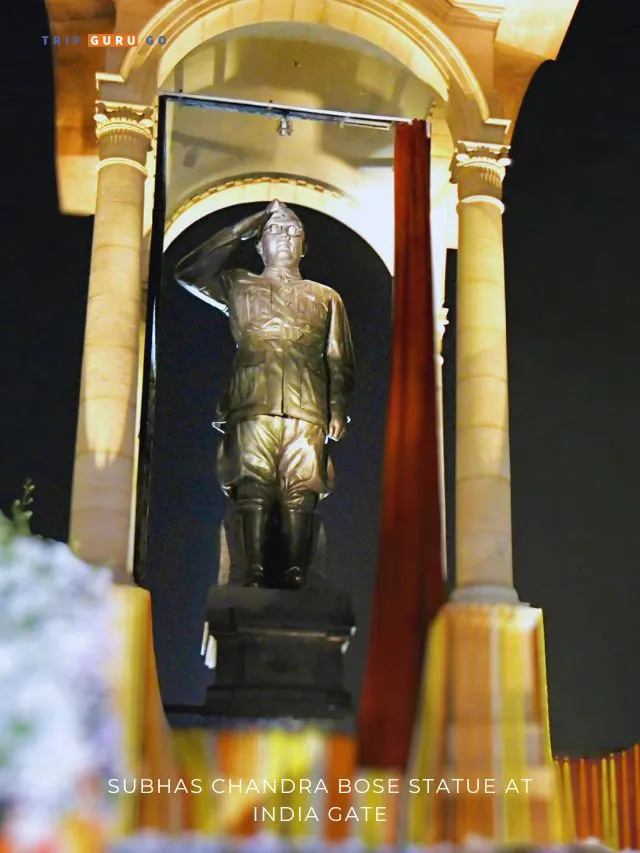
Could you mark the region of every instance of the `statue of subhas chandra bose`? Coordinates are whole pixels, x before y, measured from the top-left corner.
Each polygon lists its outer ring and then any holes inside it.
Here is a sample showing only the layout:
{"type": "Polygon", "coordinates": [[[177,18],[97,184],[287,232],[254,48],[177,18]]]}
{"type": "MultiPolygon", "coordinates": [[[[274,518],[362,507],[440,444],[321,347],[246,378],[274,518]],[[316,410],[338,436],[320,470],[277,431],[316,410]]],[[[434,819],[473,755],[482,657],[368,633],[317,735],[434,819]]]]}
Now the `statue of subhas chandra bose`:
{"type": "Polygon", "coordinates": [[[334,472],[327,441],[340,441],[345,433],[349,395],[353,385],[354,355],[348,318],[340,295],[328,286],[303,278],[298,267],[306,249],[304,226],[293,211],[277,200],[264,210],[220,231],[177,263],[174,276],[184,289],[227,314],[237,349],[232,377],[218,409],[217,421],[225,429],[218,453],[218,476],[225,494],[235,502],[240,515],[240,548],[246,563],[245,586],[303,589],[307,584],[312,551],[314,513],[319,501],[332,491],[334,472]],[[265,270],[257,275],[242,269],[226,268],[227,262],[242,241],[253,239],[265,270]],[[280,559],[275,575],[265,572],[266,540],[275,527],[280,543],[280,559]]]}

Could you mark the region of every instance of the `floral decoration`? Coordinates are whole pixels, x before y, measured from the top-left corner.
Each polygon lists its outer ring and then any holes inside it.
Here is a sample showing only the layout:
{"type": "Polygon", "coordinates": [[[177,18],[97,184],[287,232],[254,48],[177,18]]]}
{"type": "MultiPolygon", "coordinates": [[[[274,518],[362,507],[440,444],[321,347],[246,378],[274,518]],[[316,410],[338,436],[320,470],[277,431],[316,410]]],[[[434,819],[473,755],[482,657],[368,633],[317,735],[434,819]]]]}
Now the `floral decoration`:
{"type": "Polygon", "coordinates": [[[120,733],[110,694],[109,673],[115,651],[110,592],[112,578],[110,570],[91,568],[76,557],[66,545],[29,534],[33,486],[28,483],[22,500],[14,504],[11,520],[0,513],[0,818],[7,836],[22,846],[36,843],[56,832],[66,817],[87,806],[87,791],[93,792],[90,806],[106,817],[107,799],[101,795],[106,778],[123,775],[120,759],[120,733]]]}

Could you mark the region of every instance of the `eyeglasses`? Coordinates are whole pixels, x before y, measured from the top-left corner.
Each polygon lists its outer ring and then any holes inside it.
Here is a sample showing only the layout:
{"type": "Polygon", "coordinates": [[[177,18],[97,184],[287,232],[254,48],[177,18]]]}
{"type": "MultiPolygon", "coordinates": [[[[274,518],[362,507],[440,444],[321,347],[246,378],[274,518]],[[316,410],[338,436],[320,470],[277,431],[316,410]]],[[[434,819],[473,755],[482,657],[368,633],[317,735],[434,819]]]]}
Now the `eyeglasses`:
{"type": "Polygon", "coordinates": [[[293,224],[269,223],[264,230],[266,233],[274,235],[279,234],[286,234],[291,237],[301,236],[303,234],[303,230],[300,226],[293,224]]]}

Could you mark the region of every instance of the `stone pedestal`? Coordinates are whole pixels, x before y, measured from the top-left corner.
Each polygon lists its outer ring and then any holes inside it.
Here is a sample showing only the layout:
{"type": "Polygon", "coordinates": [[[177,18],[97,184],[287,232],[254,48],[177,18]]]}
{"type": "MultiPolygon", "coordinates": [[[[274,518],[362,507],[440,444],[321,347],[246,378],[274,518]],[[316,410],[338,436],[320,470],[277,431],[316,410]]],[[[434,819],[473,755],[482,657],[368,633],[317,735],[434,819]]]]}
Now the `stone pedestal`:
{"type": "Polygon", "coordinates": [[[354,713],[350,697],[343,687],[343,657],[354,630],[354,620],[349,595],[331,589],[288,591],[264,589],[247,589],[236,586],[216,586],[211,588],[207,602],[205,633],[203,648],[208,665],[215,670],[215,681],[208,690],[203,713],[224,718],[281,718],[350,720],[354,713]]]}

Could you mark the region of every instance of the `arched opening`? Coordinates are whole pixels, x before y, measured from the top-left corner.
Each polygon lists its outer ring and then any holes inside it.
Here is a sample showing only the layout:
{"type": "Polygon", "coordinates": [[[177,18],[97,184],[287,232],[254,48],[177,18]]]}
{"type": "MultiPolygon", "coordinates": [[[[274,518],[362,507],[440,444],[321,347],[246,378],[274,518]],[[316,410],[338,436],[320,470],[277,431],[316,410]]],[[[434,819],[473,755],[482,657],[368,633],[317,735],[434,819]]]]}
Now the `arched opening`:
{"type": "MultiPolygon", "coordinates": [[[[260,4],[235,3],[232,11],[226,0],[215,4],[178,4],[162,12],[144,30],[174,34],[165,47],[142,45],[127,54],[120,71],[130,84],[162,89],[254,100],[276,100],[301,106],[402,115],[407,118],[430,116],[432,135],[431,192],[434,276],[434,309],[437,315],[444,300],[444,269],[447,249],[457,248],[457,194],[450,180],[450,166],[459,126],[477,137],[480,117],[488,113],[480,87],[458,50],[430,20],[413,10],[382,2],[356,11],[350,0],[323,2],[324,13],[312,17],[294,3],[283,15],[283,5],[266,0],[260,4]],[[452,124],[452,111],[468,118],[452,124]]],[[[168,110],[169,168],[167,207],[169,241],[198,217],[229,204],[252,202],[278,183],[278,196],[288,203],[298,203],[326,212],[349,225],[375,248],[391,270],[393,262],[392,134],[364,129],[352,130],[306,122],[297,123],[293,136],[279,146],[274,126],[256,134],[256,117],[214,113],[187,107],[168,110]]],[[[151,206],[144,217],[147,234],[151,226],[151,206]]],[[[102,83],[108,98],[110,82],[102,83]]]]}
{"type": "MultiPolygon", "coordinates": [[[[177,259],[216,231],[263,207],[266,201],[222,209],[197,221],[174,241],[166,251],[160,299],[157,339],[156,422],[149,511],[150,530],[145,581],[152,593],[158,670],[163,698],[166,704],[197,705],[202,701],[208,674],[199,655],[203,609],[208,587],[217,578],[219,531],[226,504],[214,474],[218,435],[211,427],[216,404],[229,373],[234,349],[225,316],[183,292],[172,280],[171,271],[177,259]]],[[[336,492],[320,506],[327,533],[329,556],[327,570],[329,582],[352,593],[359,629],[347,658],[347,683],[356,698],[360,692],[377,550],[382,458],[391,339],[391,281],[389,271],[373,248],[348,227],[323,213],[297,206],[307,231],[309,251],[302,268],[304,276],[329,284],[341,293],[349,314],[357,360],[356,388],[351,409],[352,423],[345,442],[335,448],[334,459],[338,475],[336,492]]],[[[233,264],[260,270],[259,259],[252,246],[246,243],[233,264]]]]}
{"type": "MultiPolygon", "coordinates": [[[[276,0],[197,0],[178,0],[149,19],[142,29],[139,45],[123,54],[115,51],[109,65],[118,72],[98,76],[101,97],[111,100],[153,101],[159,89],[178,88],[194,92],[206,90],[217,72],[216,93],[234,81],[232,71],[239,52],[230,62],[219,62],[217,70],[198,61],[218,45],[219,49],[250,35],[252,41],[278,38],[335,48],[349,44],[353,52],[361,54],[362,65],[384,58],[402,69],[427,93],[418,108],[413,102],[405,114],[413,118],[426,115],[432,107],[432,217],[437,311],[444,296],[444,260],[447,248],[457,248],[456,193],[448,178],[455,139],[484,139],[501,142],[510,123],[493,117],[480,83],[462,52],[437,23],[438,13],[421,12],[409,4],[399,4],[394,0],[309,0],[286,3],[276,0]],[[168,39],[164,45],[157,44],[159,32],[168,39]],[[149,45],[145,40],[146,35],[154,37],[149,45]]],[[[205,175],[180,194],[177,206],[212,188],[205,175]]],[[[330,184],[345,192],[350,181],[332,180],[330,184]]],[[[395,75],[377,74],[378,83],[387,84],[395,75]]],[[[151,221],[151,205],[146,212],[147,228],[151,221]]],[[[246,85],[246,64],[240,75],[246,85]]],[[[364,206],[371,210],[371,199],[364,206]]]]}
{"type": "MultiPolygon", "coordinates": [[[[393,197],[394,132],[322,122],[293,121],[291,137],[278,136],[276,119],[182,106],[179,102],[170,104],[167,113],[167,213],[172,238],[182,217],[181,227],[216,208],[275,194],[286,202],[299,203],[327,212],[349,225],[368,241],[391,268],[393,261],[394,206],[393,197]]],[[[192,94],[376,115],[396,115],[407,119],[427,117],[438,102],[439,94],[391,54],[358,37],[326,26],[288,22],[259,24],[225,32],[195,48],[177,64],[163,84],[165,90],[192,94]]],[[[442,206],[454,210],[448,178],[453,146],[447,133],[437,136],[440,149],[433,157],[434,225],[443,230],[442,206]]]]}
{"type": "MultiPolygon", "coordinates": [[[[356,698],[360,690],[377,553],[380,483],[389,360],[394,216],[393,191],[393,134],[365,128],[342,128],[314,122],[299,122],[291,138],[279,138],[272,120],[177,106],[168,117],[166,270],[184,252],[223,226],[276,196],[302,210],[312,244],[304,275],[334,286],[343,296],[353,325],[358,368],[352,427],[346,444],[335,449],[339,489],[322,507],[327,529],[330,583],[351,591],[360,628],[347,660],[347,683],[356,698]]],[[[229,369],[233,349],[225,318],[180,291],[165,274],[159,334],[154,458],[150,510],[146,582],[153,594],[158,669],[165,703],[195,705],[202,701],[207,675],[199,655],[202,612],[208,586],[217,578],[220,526],[226,506],[215,477],[216,434],[211,428],[215,406],[229,369]]],[[[395,53],[392,24],[367,30],[359,17],[350,33],[346,21],[335,27],[321,21],[268,18],[272,4],[265,0],[263,21],[251,21],[245,3],[231,24],[215,13],[190,50],[162,60],[164,89],[330,109],[424,118],[438,102],[442,111],[432,121],[432,219],[434,230],[434,295],[437,312],[444,297],[444,257],[455,230],[455,190],[448,181],[453,142],[447,123],[446,90],[442,76],[431,76],[432,60],[403,34],[411,49],[395,53]],[[303,60],[312,52],[314,62],[305,67],[303,60]]],[[[258,258],[241,261],[250,267],[258,258]]]]}

